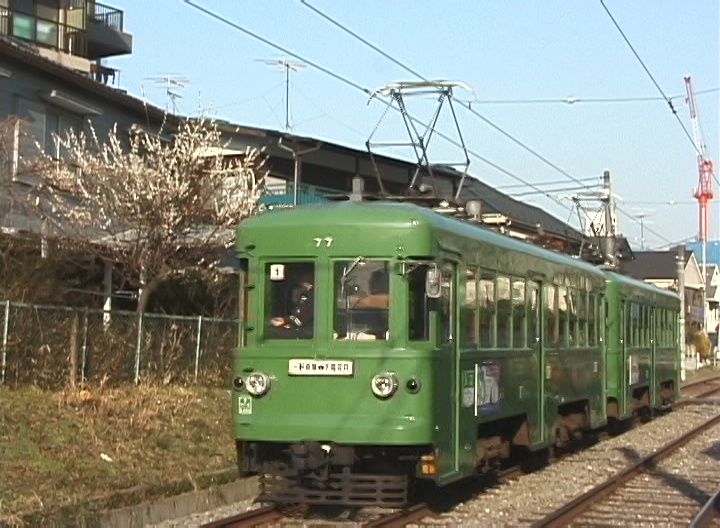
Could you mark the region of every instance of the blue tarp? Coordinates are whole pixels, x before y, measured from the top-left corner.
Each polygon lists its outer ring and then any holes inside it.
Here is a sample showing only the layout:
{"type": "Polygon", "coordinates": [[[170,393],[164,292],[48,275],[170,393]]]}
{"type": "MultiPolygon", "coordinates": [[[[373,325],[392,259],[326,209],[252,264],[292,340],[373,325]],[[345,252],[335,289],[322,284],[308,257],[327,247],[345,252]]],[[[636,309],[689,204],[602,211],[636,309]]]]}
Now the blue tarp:
{"type": "MultiPolygon", "coordinates": [[[[705,260],[706,264],[720,264],[720,241],[706,241],[706,258],[705,260]]],[[[702,265],[702,252],[703,250],[701,242],[691,242],[686,244],[686,250],[694,252],[698,264],[702,265]]]]}

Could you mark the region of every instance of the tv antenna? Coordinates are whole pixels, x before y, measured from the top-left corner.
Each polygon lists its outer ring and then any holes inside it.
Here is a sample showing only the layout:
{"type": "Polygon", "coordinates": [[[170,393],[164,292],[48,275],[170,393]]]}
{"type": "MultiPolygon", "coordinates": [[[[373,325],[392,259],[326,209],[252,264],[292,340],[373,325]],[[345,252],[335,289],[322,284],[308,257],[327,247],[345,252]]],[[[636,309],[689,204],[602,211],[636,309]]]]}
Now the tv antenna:
{"type": "Polygon", "coordinates": [[[287,133],[290,129],[289,116],[289,95],[290,71],[298,71],[307,67],[307,64],[300,62],[289,61],[284,58],[280,59],[255,59],[267,65],[276,66],[284,70],[285,72],[285,130],[287,133]]]}
{"type": "Polygon", "coordinates": [[[171,99],[173,110],[173,114],[177,114],[177,107],[176,100],[183,96],[177,91],[190,83],[189,79],[181,76],[169,74],[169,75],[154,77],[147,77],[146,79],[156,83],[165,85],[166,89],[166,95],[171,99]]]}

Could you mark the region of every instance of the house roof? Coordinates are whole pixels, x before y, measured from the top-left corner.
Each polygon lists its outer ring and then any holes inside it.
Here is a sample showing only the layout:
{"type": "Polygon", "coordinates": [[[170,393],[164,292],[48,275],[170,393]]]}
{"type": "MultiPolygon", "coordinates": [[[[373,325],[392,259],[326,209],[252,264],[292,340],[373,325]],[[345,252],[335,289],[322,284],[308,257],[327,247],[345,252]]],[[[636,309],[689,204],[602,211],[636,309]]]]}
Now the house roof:
{"type": "MultiPolygon", "coordinates": [[[[634,252],[634,260],[621,263],[621,268],[624,273],[638,279],[643,280],[653,279],[658,280],[668,280],[677,278],[677,250],[669,251],[646,251],[634,252]]],[[[684,262],[686,267],[692,255],[691,250],[684,253],[684,262]]]]}
{"type": "MultiPolygon", "coordinates": [[[[174,119],[181,117],[168,115],[166,111],[128,94],[121,90],[100,83],[91,78],[67,68],[34,52],[29,46],[19,44],[11,38],[0,37],[0,59],[20,62],[24,65],[37,68],[84,92],[90,92],[94,95],[131,112],[147,116],[153,120],[174,119]]],[[[465,180],[461,197],[463,202],[469,199],[477,199],[481,201],[484,213],[499,213],[508,217],[517,225],[521,225],[527,230],[537,230],[579,243],[586,240],[582,233],[540,208],[514,199],[469,175],[465,180]]],[[[316,144],[326,151],[349,155],[355,158],[367,156],[368,152],[310,138],[295,136],[278,131],[248,127],[220,121],[219,126],[223,132],[260,137],[275,144],[280,138],[297,139],[316,144]]],[[[380,155],[374,156],[388,165],[412,167],[413,163],[380,155]]],[[[460,173],[451,168],[437,170],[438,173],[451,180],[459,178],[460,173]]]]}
{"type": "Polygon", "coordinates": [[[68,83],[82,90],[91,92],[129,110],[147,115],[152,118],[161,120],[166,114],[165,110],[161,109],[129,95],[122,90],[105,85],[49,59],[42,56],[27,45],[23,45],[10,37],[0,36],[0,58],[20,62],[24,65],[37,68],[68,83]]]}

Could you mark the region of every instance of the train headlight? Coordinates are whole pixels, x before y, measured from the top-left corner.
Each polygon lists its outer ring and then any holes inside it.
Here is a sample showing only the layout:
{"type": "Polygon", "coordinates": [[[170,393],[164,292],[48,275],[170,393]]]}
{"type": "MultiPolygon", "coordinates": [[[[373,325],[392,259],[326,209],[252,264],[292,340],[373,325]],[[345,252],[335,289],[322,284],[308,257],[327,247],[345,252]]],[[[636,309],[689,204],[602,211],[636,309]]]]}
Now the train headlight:
{"type": "Polygon", "coordinates": [[[398,381],[395,375],[391,373],[383,373],[373,376],[371,383],[371,388],[373,393],[380,398],[389,398],[395,393],[398,387],[398,381]]]}
{"type": "Polygon", "coordinates": [[[262,396],[270,389],[270,378],[265,374],[261,372],[253,372],[247,377],[246,384],[246,390],[251,394],[255,396],[262,396]]]}

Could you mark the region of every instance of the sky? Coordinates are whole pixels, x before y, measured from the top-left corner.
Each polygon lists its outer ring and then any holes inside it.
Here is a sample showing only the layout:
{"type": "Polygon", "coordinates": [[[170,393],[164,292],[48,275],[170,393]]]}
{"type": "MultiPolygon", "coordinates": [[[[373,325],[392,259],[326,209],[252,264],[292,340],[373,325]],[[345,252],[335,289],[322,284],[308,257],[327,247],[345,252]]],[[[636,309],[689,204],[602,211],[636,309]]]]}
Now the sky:
{"type": "MultiPolygon", "coordinates": [[[[465,159],[458,143],[463,140],[470,154],[469,174],[522,201],[537,206],[578,228],[572,196],[599,190],[603,171],[609,171],[618,206],[618,231],[627,237],[633,249],[659,249],[698,237],[698,205],[692,194],[698,183],[697,156],[689,108],[685,99],[685,75],[693,78],[700,125],[709,158],[715,163],[714,191],[719,196],[720,137],[719,4],[717,0],[525,0],[365,0],[361,2],[321,0],[154,0],[148,3],[126,0],[110,0],[106,3],[125,11],[125,31],[133,35],[133,54],[108,59],[105,64],[120,70],[117,86],[160,107],[186,115],[204,115],[243,125],[289,132],[363,150],[367,140],[409,143],[399,112],[387,111],[387,98],[369,98],[368,92],[389,83],[424,79],[460,81],[472,89],[454,88],[456,128],[447,102],[442,108],[429,147],[430,162],[454,163],[465,159]],[[273,62],[284,60],[304,64],[288,74],[273,62]],[[167,77],[178,82],[168,94],[167,77]]],[[[422,134],[437,105],[434,95],[407,97],[407,107],[422,134]]],[[[708,239],[720,240],[720,199],[711,201],[708,239]]],[[[416,161],[411,149],[378,147],[376,152],[416,161]]]]}

